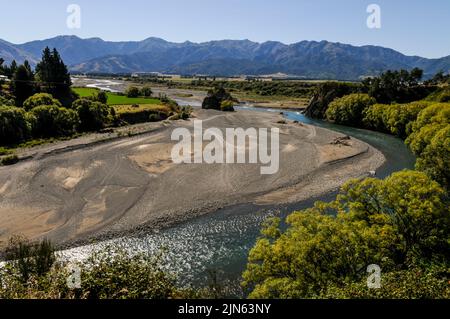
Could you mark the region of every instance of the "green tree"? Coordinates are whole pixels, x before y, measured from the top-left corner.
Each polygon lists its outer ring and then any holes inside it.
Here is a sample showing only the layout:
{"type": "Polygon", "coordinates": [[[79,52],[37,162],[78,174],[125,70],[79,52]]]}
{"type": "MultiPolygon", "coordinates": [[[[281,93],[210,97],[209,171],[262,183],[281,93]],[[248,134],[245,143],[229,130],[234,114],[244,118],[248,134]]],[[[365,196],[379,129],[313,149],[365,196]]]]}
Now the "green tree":
{"type": "Polygon", "coordinates": [[[43,105],[33,108],[30,112],[30,121],[32,124],[32,129],[34,137],[45,137],[68,136],[74,134],[78,125],[79,121],[77,113],[75,111],[61,107],[57,105],[43,105]]]}
{"type": "Polygon", "coordinates": [[[153,94],[153,92],[150,86],[145,86],[140,89],[140,95],[146,97],[151,97],[153,94]]]}
{"type": "Polygon", "coordinates": [[[26,60],[23,65],[18,66],[13,75],[12,80],[12,92],[15,97],[16,102],[16,106],[21,107],[26,99],[33,95],[35,88],[34,79],[34,75],[28,62],[26,60]]]}
{"type": "Polygon", "coordinates": [[[0,94],[0,106],[15,106],[15,103],[13,99],[10,99],[4,96],[1,96],[0,94]]]}
{"type": "Polygon", "coordinates": [[[450,189],[450,124],[447,124],[440,129],[436,129],[440,126],[437,126],[432,137],[420,156],[417,160],[416,164],[416,168],[427,173],[431,177],[438,182],[448,190],[450,189]]]}
{"type": "Polygon", "coordinates": [[[209,90],[207,95],[202,104],[202,108],[205,109],[213,109],[220,110],[221,108],[221,103],[225,101],[235,101],[235,100],[231,95],[230,93],[225,90],[222,86],[218,86],[220,87],[214,87],[213,89],[209,90]]]}
{"type": "Polygon", "coordinates": [[[344,124],[354,126],[361,126],[363,118],[363,112],[370,106],[376,103],[375,99],[372,98],[365,94],[356,93],[345,96],[341,98],[338,98],[331,102],[326,112],[326,116],[328,120],[341,124],[344,124]]]}
{"type": "Polygon", "coordinates": [[[424,72],[416,67],[409,72],[405,70],[392,71],[388,70],[377,77],[373,77],[365,79],[362,84],[365,91],[379,103],[387,104],[394,103],[405,103],[420,100],[427,96],[433,89],[419,84],[424,72]]]}
{"type": "Polygon", "coordinates": [[[38,93],[28,98],[23,104],[24,108],[28,111],[34,108],[39,106],[50,105],[55,105],[59,107],[62,107],[62,105],[57,99],[53,98],[53,96],[47,93],[38,93]]]}
{"type": "Polygon", "coordinates": [[[424,150],[436,133],[450,123],[450,103],[437,103],[429,106],[420,112],[416,121],[411,124],[411,133],[406,140],[406,144],[411,148],[415,155],[420,156],[424,150]]]}
{"type": "Polygon", "coordinates": [[[108,98],[108,96],[105,91],[100,90],[100,91],[95,94],[95,101],[97,101],[103,104],[107,104],[108,98]]]}
{"type": "Polygon", "coordinates": [[[64,63],[56,49],[51,50],[47,47],[43,50],[42,60],[36,65],[36,77],[40,82],[40,91],[50,94],[61,102],[65,107],[70,107],[74,97],[70,87],[72,83],[67,67],[64,63]]]}
{"type": "Polygon", "coordinates": [[[134,86],[131,86],[127,88],[126,93],[127,97],[132,98],[134,98],[139,97],[140,93],[140,89],[134,86]]]}
{"type": "Polygon", "coordinates": [[[73,103],[73,108],[77,111],[80,121],[80,130],[85,131],[94,131],[99,130],[105,127],[110,121],[110,109],[107,105],[87,99],[79,99],[73,103]]]}
{"type": "Polygon", "coordinates": [[[411,133],[412,129],[412,124],[417,118],[420,112],[430,105],[430,102],[420,101],[418,102],[414,102],[407,104],[400,104],[392,105],[386,109],[384,115],[384,119],[385,125],[391,133],[396,135],[403,139],[404,139],[411,133]]]}
{"type": "Polygon", "coordinates": [[[24,110],[20,108],[8,106],[0,106],[0,144],[2,145],[15,144],[24,141],[29,135],[30,131],[30,127],[28,123],[26,118],[26,114],[24,110]]]}
{"type": "Polygon", "coordinates": [[[367,277],[366,269],[369,264],[377,264],[382,268],[384,273],[405,269],[425,261],[439,261],[448,262],[450,216],[448,212],[448,199],[443,189],[423,173],[412,171],[401,171],[383,180],[369,178],[362,180],[351,180],[343,186],[336,200],[330,203],[316,203],[315,207],[291,214],[287,219],[287,231],[281,231],[276,220],[267,224],[263,230],[262,235],[250,253],[248,266],[243,275],[243,286],[250,290],[250,298],[318,298],[334,287],[342,287],[360,282],[367,277]]]}
{"type": "Polygon", "coordinates": [[[328,107],[331,102],[337,98],[339,98],[349,94],[356,93],[361,91],[360,85],[353,84],[340,82],[325,82],[316,86],[313,96],[304,113],[309,117],[322,119],[326,118],[326,112],[328,107]]]}

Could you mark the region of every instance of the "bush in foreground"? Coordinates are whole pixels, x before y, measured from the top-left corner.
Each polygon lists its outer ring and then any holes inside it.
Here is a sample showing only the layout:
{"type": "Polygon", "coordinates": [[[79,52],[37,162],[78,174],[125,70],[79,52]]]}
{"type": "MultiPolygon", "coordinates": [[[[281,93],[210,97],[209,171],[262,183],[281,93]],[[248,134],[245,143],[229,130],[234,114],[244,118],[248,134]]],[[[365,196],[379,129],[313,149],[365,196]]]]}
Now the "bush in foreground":
{"type": "Polygon", "coordinates": [[[178,289],[175,284],[175,277],[163,270],[160,265],[160,256],[150,256],[143,254],[130,254],[120,250],[110,248],[106,248],[102,252],[94,253],[85,261],[70,265],[66,263],[57,261],[57,256],[52,245],[46,241],[37,244],[21,240],[15,241],[8,248],[6,256],[8,261],[0,270],[0,298],[63,299],[164,299],[190,297],[195,296],[191,291],[178,289]],[[81,288],[70,288],[67,284],[73,274],[71,270],[76,265],[80,270],[81,288]]]}
{"type": "MultiPolygon", "coordinates": [[[[315,207],[291,214],[287,219],[288,229],[283,232],[279,227],[279,220],[273,220],[266,225],[259,240],[250,253],[247,269],[243,275],[243,286],[250,290],[250,298],[320,298],[329,295],[346,295],[345,287],[356,286],[367,278],[367,265],[378,264],[386,278],[395,278],[395,271],[405,272],[413,268],[426,272],[430,263],[449,265],[449,252],[450,216],[448,210],[448,200],[443,189],[423,173],[412,171],[403,171],[394,174],[383,181],[371,178],[350,181],[343,186],[340,194],[333,203],[316,203],[315,207]]],[[[448,288],[441,284],[447,277],[436,278],[432,298],[438,298],[448,295],[448,288]]],[[[404,297],[411,298],[421,293],[427,295],[422,284],[411,283],[410,287],[415,292],[404,293],[404,297]]],[[[385,289],[403,289],[392,281],[385,289]]],[[[394,294],[394,290],[388,291],[384,290],[385,295],[394,294]]],[[[427,278],[422,278],[417,282],[425,282],[427,278]]]]}
{"type": "Polygon", "coordinates": [[[110,117],[110,107],[104,104],[87,99],[79,99],[73,103],[73,107],[77,112],[79,117],[80,123],[79,129],[82,131],[96,131],[101,129],[112,120],[110,117]]]}
{"type": "Polygon", "coordinates": [[[32,127],[33,137],[42,137],[69,136],[74,134],[79,123],[78,115],[75,111],[54,105],[44,105],[33,108],[30,112],[28,120],[30,121],[32,127]]]}
{"type": "Polygon", "coordinates": [[[24,110],[20,108],[9,106],[0,106],[0,145],[6,145],[20,143],[29,137],[30,131],[30,127],[28,123],[26,118],[26,114],[24,110]]]}

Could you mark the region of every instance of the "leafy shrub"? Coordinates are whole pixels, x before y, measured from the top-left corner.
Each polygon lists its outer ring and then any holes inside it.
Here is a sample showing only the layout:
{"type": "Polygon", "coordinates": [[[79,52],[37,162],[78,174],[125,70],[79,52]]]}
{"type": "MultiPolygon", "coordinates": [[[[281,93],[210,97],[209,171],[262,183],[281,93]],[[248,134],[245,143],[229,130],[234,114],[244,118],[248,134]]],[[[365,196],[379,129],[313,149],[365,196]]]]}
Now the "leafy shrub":
{"type": "Polygon", "coordinates": [[[118,119],[122,122],[129,124],[135,124],[149,122],[154,122],[163,120],[168,118],[167,111],[162,109],[140,108],[139,109],[139,105],[135,110],[125,111],[121,110],[117,115],[118,119]]]}
{"type": "Polygon", "coordinates": [[[437,126],[432,137],[417,160],[416,165],[416,169],[426,172],[431,177],[442,185],[448,190],[450,187],[450,124],[447,124],[440,129],[436,129],[440,126],[437,126]]]}
{"type": "Polygon", "coordinates": [[[351,94],[340,98],[338,98],[331,102],[326,112],[326,116],[328,120],[333,121],[340,124],[345,124],[355,126],[360,126],[363,118],[363,113],[365,109],[372,105],[376,103],[375,99],[371,98],[366,94],[351,94]]]}
{"type": "Polygon", "coordinates": [[[160,121],[164,119],[162,115],[158,112],[159,113],[150,114],[149,118],[149,122],[156,122],[160,121]]]}
{"type": "Polygon", "coordinates": [[[209,89],[207,96],[204,100],[202,104],[202,108],[205,109],[211,109],[220,110],[221,108],[221,103],[225,101],[235,101],[235,99],[222,87],[216,87],[210,90],[209,89]]]}
{"type": "Polygon", "coordinates": [[[420,112],[416,121],[411,124],[411,128],[412,132],[406,140],[406,144],[411,148],[415,155],[420,156],[426,147],[437,132],[446,126],[450,124],[450,103],[439,103],[437,104],[432,104],[420,112]]]}
{"type": "Polygon", "coordinates": [[[383,273],[381,285],[380,289],[368,289],[366,279],[355,283],[348,283],[338,286],[330,286],[327,291],[322,294],[321,298],[330,299],[373,299],[377,298],[386,299],[450,299],[450,288],[448,282],[450,277],[450,273],[447,267],[439,265],[425,265],[421,266],[413,266],[408,269],[383,273]]]}
{"type": "Polygon", "coordinates": [[[95,131],[100,130],[113,119],[110,116],[110,108],[106,105],[99,102],[94,102],[90,100],[86,99],[79,99],[73,103],[73,107],[78,114],[80,122],[79,129],[82,131],[95,131]]]}
{"type": "Polygon", "coordinates": [[[365,91],[379,103],[387,104],[396,103],[407,103],[423,99],[436,89],[437,87],[421,85],[419,82],[423,75],[423,71],[417,68],[415,68],[410,71],[406,70],[398,70],[394,71],[388,70],[377,77],[373,77],[365,79],[362,84],[365,91]]]}
{"type": "Polygon", "coordinates": [[[4,96],[0,95],[0,106],[15,106],[14,99],[10,99],[4,96]]]}
{"type": "Polygon", "coordinates": [[[131,87],[128,87],[125,93],[127,97],[132,98],[134,98],[139,97],[140,93],[140,92],[139,88],[133,86],[129,86],[131,87]]]}
{"type": "Polygon", "coordinates": [[[153,94],[153,92],[150,86],[145,86],[140,89],[140,95],[146,97],[151,97],[153,94]]]}
{"type": "Polygon", "coordinates": [[[33,108],[30,112],[30,116],[29,121],[31,122],[33,135],[35,137],[44,137],[67,136],[74,134],[79,123],[79,119],[76,112],[56,105],[44,105],[33,108]]]}
{"type": "Polygon", "coordinates": [[[26,119],[26,114],[24,110],[20,108],[8,106],[0,106],[0,144],[4,145],[15,144],[21,142],[27,138],[28,138],[30,131],[30,127],[26,119]]]}
{"type": "Polygon", "coordinates": [[[67,279],[72,273],[67,264],[55,262],[55,256],[52,245],[47,242],[35,244],[24,242],[14,246],[13,253],[4,267],[0,268],[0,298],[65,299],[164,299],[190,297],[194,295],[188,290],[176,288],[174,276],[162,270],[160,260],[162,256],[151,256],[144,254],[130,254],[123,251],[110,248],[105,248],[102,252],[94,253],[86,260],[78,265],[81,271],[81,288],[70,289],[67,285],[67,279]]]}
{"type": "Polygon", "coordinates": [[[226,100],[228,101],[222,101],[220,108],[221,111],[228,112],[233,112],[235,111],[234,106],[234,102],[232,101],[226,100]]]}
{"type": "Polygon", "coordinates": [[[23,283],[27,283],[32,276],[36,276],[38,277],[43,276],[49,272],[56,260],[55,249],[51,243],[47,240],[44,240],[38,243],[33,243],[21,237],[13,237],[9,242],[9,244],[5,251],[4,256],[7,261],[15,267],[19,280],[23,283]]]}
{"type": "MultiPolygon", "coordinates": [[[[291,214],[287,219],[288,229],[283,232],[279,227],[280,220],[275,219],[268,222],[262,232],[262,236],[251,251],[247,268],[243,275],[243,286],[250,289],[250,298],[317,298],[333,287],[344,287],[349,284],[356,284],[367,278],[366,267],[371,264],[377,264],[383,269],[383,273],[402,271],[423,263],[448,263],[450,216],[448,212],[448,199],[443,189],[423,173],[414,171],[403,171],[394,174],[384,180],[369,178],[361,180],[351,180],[343,186],[336,200],[330,203],[316,203],[315,207],[291,214]]],[[[418,284],[408,295],[419,294],[423,286],[418,284]]]]}
{"type": "Polygon", "coordinates": [[[51,95],[46,93],[38,93],[28,98],[23,104],[24,108],[28,111],[36,107],[46,105],[54,105],[60,107],[62,107],[61,103],[51,95]]]}
{"type": "Polygon", "coordinates": [[[406,104],[393,104],[389,105],[381,104],[374,104],[365,109],[363,113],[363,121],[364,127],[384,132],[392,133],[404,139],[412,132],[412,124],[417,118],[420,112],[430,105],[431,102],[419,101],[406,104]]]}
{"type": "Polygon", "coordinates": [[[99,90],[94,96],[94,100],[103,104],[107,104],[108,98],[108,96],[105,91],[99,90]]]}
{"type": "Polygon", "coordinates": [[[313,118],[317,118],[321,119],[326,118],[326,112],[328,107],[331,102],[337,98],[339,98],[349,94],[356,93],[360,91],[360,86],[354,84],[338,82],[327,82],[319,84],[314,90],[314,94],[308,106],[305,111],[306,115],[313,118]]]}
{"type": "Polygon", "coordinates": [[[434,92],[429,95],[425,100],[427,101],[442,102],[440,103],[450,102],[450,86],[446,86],[438,89],[434,92]]]}

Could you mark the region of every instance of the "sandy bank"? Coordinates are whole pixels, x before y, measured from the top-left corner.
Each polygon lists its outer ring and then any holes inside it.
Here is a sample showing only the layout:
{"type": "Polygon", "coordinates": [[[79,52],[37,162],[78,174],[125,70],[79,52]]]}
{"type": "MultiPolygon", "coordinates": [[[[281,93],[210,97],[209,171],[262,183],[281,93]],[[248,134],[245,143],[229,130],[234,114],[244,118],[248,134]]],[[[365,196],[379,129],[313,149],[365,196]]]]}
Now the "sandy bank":
{"type": "MultiPolygon", "coordinates": [[[[385,159],[382,154],[363,142],[352,139],[349,145],[333,145],[329,144],[341,134],[324,129],[295,123],[281,124],[277,123],[281,116],[273,113],[242,111],[233,113],[199,110],[195,112],[198,119],[202,119],[204,128],[263,128],[278,127],[280,131],[280,169],[275,175],[260,175],[260,164],[175,164],[171,162],[170,151],[175,142],[170,139],[174,126],[192,129],[194,120],[180,121],[166,127],[161,126],[153,133],[106,142],[75,150],[51,153],[51,149],[46,149],[50,154],[11,166],[0,168],[0,240],[4,241],[14,234],[21,234],[33,239],[44,237],[60,243],[124,232],[143,226],[152,229],[164,227],[232,204],[252,202],[261,203],[281,203],[299,200],[323,193],[339,186],[346,178],[361,176],[381,165],[385,159]]],[[[58,144],[46,148],[57,148],[58,144]]]]}

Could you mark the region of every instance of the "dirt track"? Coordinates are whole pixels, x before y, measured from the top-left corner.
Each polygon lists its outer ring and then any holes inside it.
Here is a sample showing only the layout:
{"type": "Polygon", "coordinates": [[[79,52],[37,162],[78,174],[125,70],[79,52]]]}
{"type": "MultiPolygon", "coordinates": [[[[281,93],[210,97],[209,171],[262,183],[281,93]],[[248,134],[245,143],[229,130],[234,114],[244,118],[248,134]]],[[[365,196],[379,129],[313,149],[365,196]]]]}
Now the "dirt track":
{"type": "MultiPolygon", "coordinates": [[[[273,175],[260,175],[260,164],[173,164],[170,157],[170,150],[175,143],[170,138],[173,128],[182,126],[192,130],[193,121],[180,121],[151,133],[129,138],[123,138],[70,151],[63,151],[34,158],[9,167],[0,167],[0,240],[4,241],[12,235],[21,234],[33,239],[46,237],[58,243],[73,241],[124,231],[144,225],[150,228],[159,228],[206,213],[231,204],[247,202],[269,203],[295,201],[319,194],[339,186],[346,178],[360,176],[380,166],[384,159],[382,154],[363,142],[352,140],[350,146],[329,145],[331,141],[340,134],[323,129],[291,123],[285,125],[276,123],[281,118],[278,114],[248,111],[231,113],[197,110],[197,117],[204,120],[204,129],[211,127],[225,128],[240,127],[280,127],[280,171],[273,175]]],[[[62,147],[57,144],[47,147],[46,152],[62,147]]]]}

